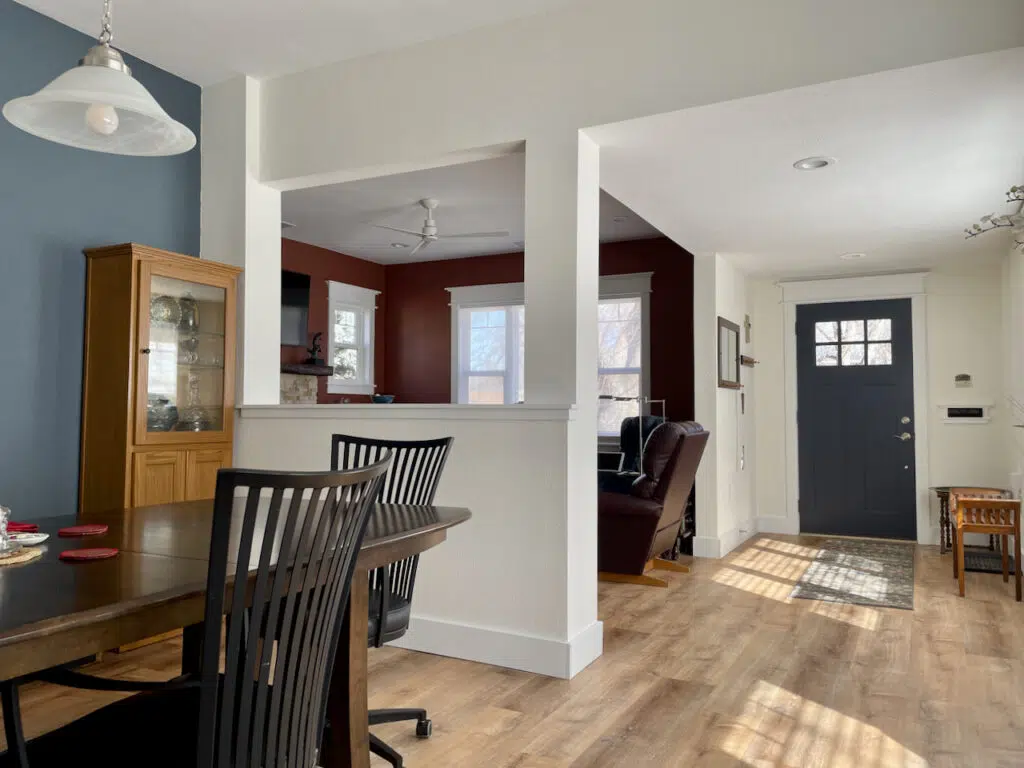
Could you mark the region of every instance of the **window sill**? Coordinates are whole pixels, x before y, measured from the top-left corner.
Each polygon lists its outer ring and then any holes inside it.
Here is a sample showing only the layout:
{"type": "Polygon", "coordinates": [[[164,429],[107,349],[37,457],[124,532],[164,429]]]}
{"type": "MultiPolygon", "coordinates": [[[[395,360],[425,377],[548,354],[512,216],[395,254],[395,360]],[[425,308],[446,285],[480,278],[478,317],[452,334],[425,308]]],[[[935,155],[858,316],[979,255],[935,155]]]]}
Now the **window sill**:
{"type": "Polygon", "coordinates": [[[371,395],[375,393],[376,386],[372,384],[368,385],[358,384],[360,385],[351,385],[337,384],[329,380],[327,388],[328,393],[332,394],[349,395],[371,395]]]}

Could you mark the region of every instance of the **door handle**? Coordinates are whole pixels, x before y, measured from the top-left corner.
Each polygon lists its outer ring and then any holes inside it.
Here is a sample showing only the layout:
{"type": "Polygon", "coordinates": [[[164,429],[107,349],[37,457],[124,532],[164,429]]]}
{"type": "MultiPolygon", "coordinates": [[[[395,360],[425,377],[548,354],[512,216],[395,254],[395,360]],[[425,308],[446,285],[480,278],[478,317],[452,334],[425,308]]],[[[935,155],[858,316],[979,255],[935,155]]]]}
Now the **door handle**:
{"type": "Polygon", "coordinates": [[[911,440],[913,436],[910,432],[903,432],[898,434],[894,434],[893,437],[904,442],[911,440]]]}

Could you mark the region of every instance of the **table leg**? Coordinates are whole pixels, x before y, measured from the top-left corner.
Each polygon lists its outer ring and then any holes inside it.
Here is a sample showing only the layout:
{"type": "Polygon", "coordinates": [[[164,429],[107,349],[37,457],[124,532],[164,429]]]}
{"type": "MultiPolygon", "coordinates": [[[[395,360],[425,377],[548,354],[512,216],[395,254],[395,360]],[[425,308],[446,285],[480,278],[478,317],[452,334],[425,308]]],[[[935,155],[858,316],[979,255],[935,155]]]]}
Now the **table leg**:
{"type": "Polygon", "coordinates": [[[949,507],[949,496],[945,493],[938,493],[940,508],[940,554],[943,554],[950,550],[952,543],[951,538],[949,507]]]}
{"type": "Polygon", "coordinates": [[[357,568],[354,575],[329,693],[327,708],[327,718],[330,724],[323,746],[320,764],[325,768],[370,768],[367,682],[368,595],[368,574],[365,569],[357,568]]]}
{"type": "Polygon", "coordinates": [[[200,674],[201,649],[204,624],[195,624],[184,628],[182,634],[182,675],[196,675],[200,674]]]}

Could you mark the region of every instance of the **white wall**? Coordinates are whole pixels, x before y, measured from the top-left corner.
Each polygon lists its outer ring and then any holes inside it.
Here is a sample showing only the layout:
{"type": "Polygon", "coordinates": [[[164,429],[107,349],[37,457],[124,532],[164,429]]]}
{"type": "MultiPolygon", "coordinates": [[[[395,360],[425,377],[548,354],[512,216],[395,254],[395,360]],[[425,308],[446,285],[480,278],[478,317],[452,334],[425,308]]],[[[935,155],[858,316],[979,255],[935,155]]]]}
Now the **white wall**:
{"type": "Polygon", "coordinates": [[[740,325],[740,349],[743,354],[752,356],[752,346],[746,343],[743,325],[748,309],[746,276],[722,254],[695,256],[694,280],[695,417],[711,434],[697,477],[695,556],[722,557],[756,531],[756,507],[754,495],[754,377],[755,369],[741,367],[740,376],[743,389],[739,391],[717,387],[718,316],[740,325]],[[745,414],[741,414],[741,392],[745,399],[745,414]]]}
{"type": "MultiPolygon", "coordinates": [[[[1002,486],[1008,482],[1009,470],[1005,447],[1005,423],[1007,415],[1003,394],[1002,266],[997,263],[966,259],[932,270],[926,278],[926,302],[928,399],[927,448],[930,485],[969,484],[1002,486]],[[976,425],[944,423],[938,405],[995,404],[992,423],[976,425]],[[958,373],[971,373],[974,385],[969,389],[955,388],[953,378],[958,373]]],[[[754,332],[758,359],[758,402],[755,440],[757,456],[756,489],[760,530],[796,533],[799,522],[786,512],[787,460],[785,436],[785,329],[781,289],[771,280],[760,279],[751,283],[754,332]]],[[[938,542],[938,505],[933,498],[929,528],[918,540],[938,542]]]]}
{"type": "MultiPolygon", "coordinates": [[[[1024,405],[1024,253],[1014,247],[1008,254],[1003,264],[1002,279],[1004,358],[1004,392],[1024,405]]],[[[1024,424],[1024,413],[1008,410],[1005,422],[1007,426],[1007,459],[1011,474],[1011,486],[1021,493],[1024,485],[1024,430],[1013,425],[1024,424]]]]}
{"type": "Polygon", "coordinates": [[[435,500],[437,504],[469,507],[473,519],[451,530],[447,541],[422,557],[411,629],[401,644],[409,648],[569,678],[601,653],[601,624],[593,619],[585,626],[570,626],[566,575],[569,569],[566,469],[570,425],[577,415],[564,407],[493,408],[482,406],[310,406],[242,407],[237,427],[238,464],[245,467],[292,470],[329,469],[331,434],[340,433],[398,439],[425,439],[451,434],[456,439],[435,500]]]}
{"type": "Polygon", "coordinates": [[[539,134],[571,130],[815,83],[1024,44],[1024,5],[1016,0],[925,0],[830,2],[826,12],[807,0],[663,0],[583,0],[554,12],[266,81],[264,180],[292,186],[342,179],[469,149],[531,139],[539,134]]]}

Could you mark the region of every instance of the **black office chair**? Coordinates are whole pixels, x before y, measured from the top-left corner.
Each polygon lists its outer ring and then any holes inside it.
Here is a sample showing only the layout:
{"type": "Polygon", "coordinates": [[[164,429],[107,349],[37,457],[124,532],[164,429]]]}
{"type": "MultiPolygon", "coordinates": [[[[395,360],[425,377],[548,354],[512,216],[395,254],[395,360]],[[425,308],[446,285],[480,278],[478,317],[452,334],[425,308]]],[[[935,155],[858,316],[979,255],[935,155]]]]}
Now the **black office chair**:
{"type": "MultiPolygon", "coordinates": [[[[454,439],[450,437],[417,441],[383,440],[336,434],[332,438],[332,468],[347,470],[371,464],[390,451],[393,457],[391,467],[380,489],[379,501],[387,503],[427,505],[432,503],[454,439]]],[[[375,570],[370,574],[370,608],[368,644],[373,647],[379,647],[404,635],[409,625],[413,592],[419,556],[415,556],[375,570]]],[[[416,720],[416,735],[421,738],[429,738],[433,725],[422,708],[369,710],[370,726],[409,720],[416,720]]],[[[386,743],[370,733],[370,750],[398,768],[402,766],[402,756],[386,743]]]]}
{"type": "Polygon", "coordinates": [[[99,678],[66,669],[36,676],[59,684],[101,690],[142,691],[26,743],[21,730],[16,680],[2,683],[4,719],[9,748],[0,758],[0,765],[21,768],[75,765],[92,755],[105,768],[186,768],[256,768],[317,765],[330,682],[356,560],[373,506],[391,459],[385,455],[381,462],[348,472],[288,473],[222,470],[218,473],[201,644],[196,655],[198,670],[166,683],[147,683],[99,678]],[[233,585],[249,583],[251,590],[233,589],[229,600],[226,593],[230,566],[233,585]],[[222,638],[226,661],[224,674],[219,671],[222,638]],[[246,489],[245,498],[234,497],[238,488],[246,489]]]}

